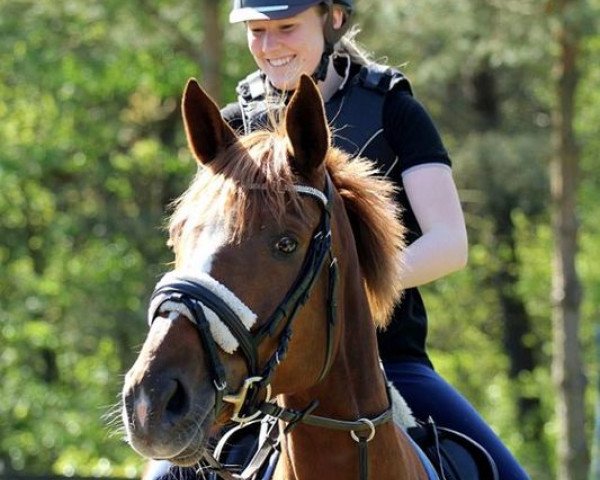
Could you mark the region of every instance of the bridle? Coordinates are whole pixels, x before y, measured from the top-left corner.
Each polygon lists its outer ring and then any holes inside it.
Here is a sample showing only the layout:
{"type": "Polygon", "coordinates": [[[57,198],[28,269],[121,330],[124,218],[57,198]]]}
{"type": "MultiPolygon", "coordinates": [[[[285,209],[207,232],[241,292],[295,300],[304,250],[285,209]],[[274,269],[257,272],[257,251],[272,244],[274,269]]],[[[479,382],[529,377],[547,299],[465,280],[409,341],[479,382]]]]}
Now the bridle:
{"type": "MultiPolygon", "coordinates": [[[[175,276],[167,283],[160,283],[153,293],[151,301],[152,309],[149,313],[150,325],[159,314],[160,306],[166,302],[178,302],[184,304],[192,315],[190,319],[197,329],[203,346],[215,389],[215,419],[220,414],[224,403],[232,403],[234,408],[231,420],[239,424],[245,424],[265,415],[282,420],[288,424],[283,433],[287,433],[300,422],[311,425],[349,431],[352,437],[359,445],[359,460],[362,480],[367,478],[366,444],[374,437],[376,427],[392,419],[392,406],[373,419],[362,418],[355,421],[346,421],[317,416],[310,413],[319,405],[317,400],[301,411],[280,407],[270,401],[270,383],[276,368],[285,358],[292,335],[294,319],[298,311],[306,301],[326,262],[328,263],[327,322],[326,354],[318,382],[326,376],[332,364],[337,312],[336,289],[339,275],[337,259],[332,254],[331,213],[333,198],[333,185],[328,174],[324,192],[309,186],[297,185],[293,188],[300,194],[317,200],[322,207],[321,218],[314,232],[299,274],[282,301],[263,325],[253,332],[248,330],[227,303],[216,294],[187,275],[175,276]],[[202,305],[212,310],[229,329],[238,342],[249,374],[236,394],[229,391],[224,368],[219,356],[217,345],[212,335],[202,305]],[[279,342],[274,352],[261,369],[258,363],[258,347],[268,337],[272,337],[281,328],[279,342]]],[[[208,453],[205,457],[210,469],[226,480],[250,478],[250,476],[232,474],[208,453]]]]}
{"type": "Polygon", "coordinates": [[[331,252],[331,239],[330,212],[333,189],[328,178],[325,193],[311,187],[303,186],[296,186],[296,192],[317,199],[323,206],[320,222],[313,235],[299,275],[283,299],[265,323],[254,332],[248,331],[241,321],[224,300],[204,286],[185,275],[174,277],[167,284],[162,284],[153,292],[151,302],[155,311],[150,312],[149,318],[153,320],[163,303],[170,301],[183,303],[191,313],[207,355],[208,362],[216,392],[215,416],[219,415],[224,401],[235,405],[233,421],[243,423],[253,420],[261,413],[257,407],[260,391],[268,388],[276,367],[285,358],[292,332],[293,321],[298,310],[306,302],[327,258],[329,259],[328,323],[327,355],[319,379],[323,378],[330,369],[333,346],[333,338],[336,314],[335,291],[338,276],[337,263],[331,252]],[[217,345],[209,330],[209,325],[201,305],[203,304],[216,313],[238,341],[248,370],[248,376],[239,392],[235,396],[229,392],[224,368],[217,352],[217,345]],[[258,347],[269,336],[273,336],[283,323],[284,326],[279,338],[279,343],[272,356],[260,370],[258,363],[258,347]]]}

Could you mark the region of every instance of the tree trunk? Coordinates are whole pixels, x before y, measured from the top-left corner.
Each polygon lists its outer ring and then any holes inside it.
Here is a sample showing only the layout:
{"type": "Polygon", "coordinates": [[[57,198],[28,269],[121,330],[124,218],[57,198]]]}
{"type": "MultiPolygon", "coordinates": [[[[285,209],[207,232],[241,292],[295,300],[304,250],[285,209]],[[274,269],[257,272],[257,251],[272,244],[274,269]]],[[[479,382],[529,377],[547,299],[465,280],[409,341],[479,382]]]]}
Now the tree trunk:
{"type": "Polygon", "coordinates": [[[581,298],[581,289],[575,266],[575,258],[577,250],[577,234],[576,199],[579,176],[579,154],[573,129],[575,95],[578,82],[577,64],[580,35],[577,22],[580,17],[576,11],[581,5],[577,0],[554,0],[553,7],[556,18],[554,36],[559,51],[554,65],[556,96],[556,105],[553,112],[553,144],[554,150],[550,166],[550,173],[552,204],[552,222],[554,241],[552,291],[553,348],[553,378],[557,394],[555,411],[558,425],[557,458],[557,476],[562,480],[584,480],[587,475],[589,461],[584,424],[584,396],[585,380],[581,356],[581,348],[578,336],[581,298]]]}
{"type": "MultiPolygon", "coordinates": [[[[593,440],[591,455],[591,463],[589,475],[589,480],[596,480],[600,478],[600,381],[597,380],[595,396],[596,397],[595,404],[595,422],[593,440]]],[[[596,353],[596,362],[600,365],[600,327],[596,327],[595,341],[596,353]]]]}
{"type": "Polygon", "coordinates": [[[201,0],[200,3],[201,12],[203,12],[203,23],[204,39],[202,49],[201,65],[203,74],[203,85],[216,102],[220,105],[222,97],[221,84],[222,80],[221,71],[223,44],[223,31],[219,12],[221,0],[201,0]]]}

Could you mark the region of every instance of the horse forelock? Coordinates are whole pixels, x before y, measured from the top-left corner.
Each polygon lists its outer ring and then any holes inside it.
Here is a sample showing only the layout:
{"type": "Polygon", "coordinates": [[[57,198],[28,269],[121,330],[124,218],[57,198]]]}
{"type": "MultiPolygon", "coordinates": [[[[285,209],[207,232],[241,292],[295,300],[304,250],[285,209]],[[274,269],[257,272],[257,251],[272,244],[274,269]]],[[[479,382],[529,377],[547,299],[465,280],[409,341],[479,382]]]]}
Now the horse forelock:
{"type": "Polygon", "coordinates": [[[293,187],[296,181],[296,177],[288,161],[288,140],[282,132],[264,130],[255,132],[239,139],[239,141],[223,151],[207,166],[200,168],[194,180],[186,192],[173,203],[174,210],[169,223],[170,243],[176,254],[176,267],[184,256],[188,255],[199,232],[208,227],[219,225],[227,242],[238,242],[245,233],[257,227],[264,212],[269,212],[276,221],[282,222],[285,215],[291,211],[306,221],[300,206],[299,196],[293,187]]]}

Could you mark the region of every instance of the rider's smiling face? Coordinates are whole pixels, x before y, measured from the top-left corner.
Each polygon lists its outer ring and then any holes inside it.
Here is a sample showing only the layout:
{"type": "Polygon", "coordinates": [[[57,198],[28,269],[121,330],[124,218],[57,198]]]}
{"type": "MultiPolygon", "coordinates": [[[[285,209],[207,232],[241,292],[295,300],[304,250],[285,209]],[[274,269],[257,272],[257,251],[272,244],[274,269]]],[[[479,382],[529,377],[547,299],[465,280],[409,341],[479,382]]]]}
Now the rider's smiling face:
{"type": "Polygon", "coordinates": [[[246,25],[249,48],[259,68],[264,72],[275,87],[282,90],[292,90],[296,88],[301,74],[312,74],[319,64],[324,48],[323,26],[324,18],[319,7],[312,7],[294,16],[277,20],[258,20],[248,21],[246,25]]]}

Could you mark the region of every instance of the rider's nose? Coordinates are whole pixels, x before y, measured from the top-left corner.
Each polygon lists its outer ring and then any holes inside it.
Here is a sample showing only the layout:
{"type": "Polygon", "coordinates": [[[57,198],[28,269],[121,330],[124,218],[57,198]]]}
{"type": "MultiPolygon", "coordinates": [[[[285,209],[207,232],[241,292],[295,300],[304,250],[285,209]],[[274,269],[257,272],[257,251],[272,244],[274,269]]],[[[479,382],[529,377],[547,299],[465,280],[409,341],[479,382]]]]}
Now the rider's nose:
{"type": "Polygon", "coordinates": [[[270,32],[264,32],[264,33],[261,40],[261,47],[263,52],[267,52],[271,51],[275,49],[278,43],[276,35],[270,32]]]}

